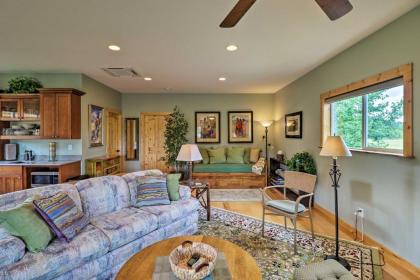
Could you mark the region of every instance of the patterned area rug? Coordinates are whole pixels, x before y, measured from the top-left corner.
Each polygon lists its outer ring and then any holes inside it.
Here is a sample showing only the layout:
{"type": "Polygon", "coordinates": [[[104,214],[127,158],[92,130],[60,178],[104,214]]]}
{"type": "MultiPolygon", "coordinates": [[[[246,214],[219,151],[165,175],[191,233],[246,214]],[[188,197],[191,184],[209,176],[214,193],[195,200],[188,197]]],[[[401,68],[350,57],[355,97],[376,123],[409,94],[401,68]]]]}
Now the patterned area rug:
{"type": "MultiPolygon", "coordinates": [[[[293,273],[295,269],[309,263],[318,262],[323,260],[324,254],[333,255],[335,251],[335,241],[333,238],[317,235],[313,241],[310,233],[303,231],[298,231],[297,236],[298,252],[297,256],[293,254],[293,231],[286,230],[282,225],[271,223],[266,223],[265,237],[261,237],[261,221],[257,219],[220,209],[216,208],[212,208],[212,220],[209,222],[205,220],[205,211],[200,208],[199,232],[196,234],[212,236],[227,240],[240,246],[255,258],[261,270],[264,279],[270,280],[285,279],[293,279],[293,273]]],[[[369,247],[354,242],[346,241],[340,241],[340,255],[349,261],[352,267],[351,273],[358,279],[364,280],[373,279],[383,279],[381,267],[371,266],[372,263],[380,264],[378,249],[369,247]]]]}
{"type": "Polygon", "coordinates": [[[262,197],[261,192],[259,189],[211,189],[210,192],[211,201],[223,201],[221,202],[228,201],[261,201],[262,197]]]}

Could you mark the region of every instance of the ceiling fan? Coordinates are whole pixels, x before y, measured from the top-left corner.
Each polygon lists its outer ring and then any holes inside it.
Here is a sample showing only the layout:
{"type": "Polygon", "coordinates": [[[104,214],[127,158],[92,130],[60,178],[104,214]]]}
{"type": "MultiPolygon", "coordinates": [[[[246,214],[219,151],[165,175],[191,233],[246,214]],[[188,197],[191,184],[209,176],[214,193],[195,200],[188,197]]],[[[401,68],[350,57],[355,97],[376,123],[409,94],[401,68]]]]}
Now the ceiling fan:
{"type": "MultiPolygon", "coordinates": [[[[352,4],[347,0],[315,0],[315,1],[329,18],[329,19],[333,21],[343,16],[352,10],[353,8],[352,4]]],[[[231,28],[235,26],[257,0],[239,0],[237,3],[220,25],[221,28],[231,28]]]]}

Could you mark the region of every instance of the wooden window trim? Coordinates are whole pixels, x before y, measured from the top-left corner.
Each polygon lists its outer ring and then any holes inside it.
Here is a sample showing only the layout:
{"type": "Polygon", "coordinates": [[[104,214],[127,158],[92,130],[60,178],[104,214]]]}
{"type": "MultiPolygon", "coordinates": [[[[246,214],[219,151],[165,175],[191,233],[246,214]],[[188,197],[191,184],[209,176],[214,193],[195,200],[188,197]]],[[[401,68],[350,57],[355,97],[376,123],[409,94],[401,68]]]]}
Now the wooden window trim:
{"type": "Polygon", "coordinates": [[[321,131],[320,136],[320,145],[322,146],[326,138],[329,134],[331,130],[331,105],[326,103],[327,99],[338,96],[347,94],[353,91],[368,87],[380,83],[388,81],[393,79],[402,77],[404,85],[404,114],[403,137],[403,154],[397,154],[388,152],[354,149],[352,151],[376,154],[391,155],[409,158],[413,157],[413,132],[412,128],[413,122],[413,109],[412,105],[413,93],[413,63],[408,63],[395,68],[369,77],[365,79],[355,82],[349,84],[321,94],[320,99],[320,127],[321,131]]]}

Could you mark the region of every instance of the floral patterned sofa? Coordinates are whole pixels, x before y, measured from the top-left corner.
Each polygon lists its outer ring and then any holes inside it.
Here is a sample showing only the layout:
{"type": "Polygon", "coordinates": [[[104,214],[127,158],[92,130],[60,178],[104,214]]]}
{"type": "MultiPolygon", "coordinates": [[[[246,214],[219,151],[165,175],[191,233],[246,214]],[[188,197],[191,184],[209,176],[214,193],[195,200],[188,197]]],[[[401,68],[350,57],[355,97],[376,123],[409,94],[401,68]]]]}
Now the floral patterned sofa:
{"type": "Polygon", "coordinates": [[[67,184],[54,185],[5,194],[0,196],[0,211],[13,207],[34,195],[49,196],[61,191],[67,193],[90,219],[90,224],[69,243],[56,239],[43,251],[39,253],[32,253],[26,252],[24,243],[19,239],[8,234],[0,226],[0,279],[112,279],[124,263],[134,254],[144,248],[158,241],[180,235],[191,235],[197,231],[199,202],[192,197],[189,188],[184,186],[180,188],[181,199],[168,205],[143,207],[139,208],[132,207],[135,197],[133,190],[135,177],[147,175],[147,170],[128,174],[122,177],[114,176],[99,177],[78,182],[76,186],[67,184]]]}

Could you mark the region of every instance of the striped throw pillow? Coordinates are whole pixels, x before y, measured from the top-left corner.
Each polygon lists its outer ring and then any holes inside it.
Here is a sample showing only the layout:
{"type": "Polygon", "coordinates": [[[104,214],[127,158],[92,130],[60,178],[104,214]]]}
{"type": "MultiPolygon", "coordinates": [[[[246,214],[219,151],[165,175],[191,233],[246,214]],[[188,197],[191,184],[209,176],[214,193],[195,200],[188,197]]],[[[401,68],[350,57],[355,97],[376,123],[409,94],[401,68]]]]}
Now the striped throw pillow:
{"type": "Polygon", "coordinates": [[[47,223],[60,240],[64,240],[70,242],[89,222],[88,217],[81,211],[70,197],[65,192],[60,192],[50,197],[32,201],[37,211],[47,223]]]}
{"type": "Polygon", "coordinates": [[[166,182],[166,177],[156,176],[146,176],[137,178],[137,187],[136,206],[140,207],[145,206],[162,205],[166,205],[170,204],[170,202],[166,182]]]}

